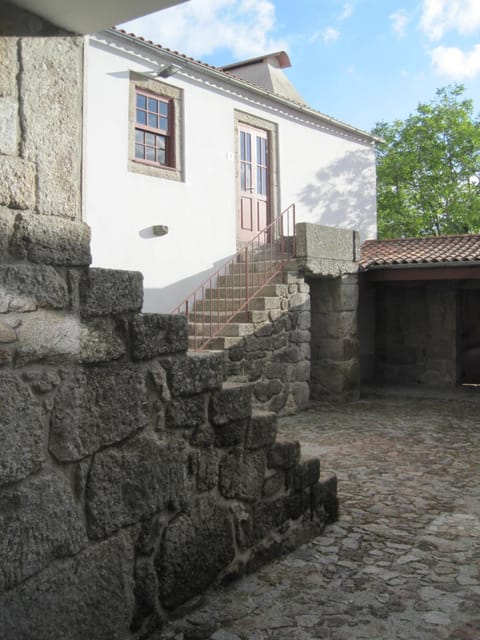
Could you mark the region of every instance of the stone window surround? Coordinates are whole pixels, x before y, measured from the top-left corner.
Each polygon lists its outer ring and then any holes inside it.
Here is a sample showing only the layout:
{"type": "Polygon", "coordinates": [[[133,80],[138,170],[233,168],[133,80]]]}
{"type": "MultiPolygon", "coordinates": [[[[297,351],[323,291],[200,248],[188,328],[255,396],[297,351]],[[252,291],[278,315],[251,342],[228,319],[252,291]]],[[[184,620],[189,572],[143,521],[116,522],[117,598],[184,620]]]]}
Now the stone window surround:
{"type": "Polygon", "coordinates": [[[269,211],[270,221],[280,214],[280,198],[279,159],[278,127],[277,123],[272,122],[251,114],[235,109],[234,114],[235,156],[236,205],[237,211],[237,219],[238,221],[240,202],[240,160],[239,137],[239,124],[241,123],[255,127],[266,131],[268,135],[268,147],[270,167],[268,183],[269,203],[269,211]]]}
{"type": "Polygon", "coordinates": [[[145,175],[179,181],[184,181],[184,153],[183,149],[184,135],[183,90],[159,80],[147,78],[142,74],[130,71],[129,76],[129,125],[128,142],[128,170],[145,175]],[[156,166],[135,159],[136,89],[151,93],[157,96],[171,100],[173,104],[173,115],[174,119],[173,126],[173,140],[174,146],[173,155],[175,163],[175,167],[156,166]]]}

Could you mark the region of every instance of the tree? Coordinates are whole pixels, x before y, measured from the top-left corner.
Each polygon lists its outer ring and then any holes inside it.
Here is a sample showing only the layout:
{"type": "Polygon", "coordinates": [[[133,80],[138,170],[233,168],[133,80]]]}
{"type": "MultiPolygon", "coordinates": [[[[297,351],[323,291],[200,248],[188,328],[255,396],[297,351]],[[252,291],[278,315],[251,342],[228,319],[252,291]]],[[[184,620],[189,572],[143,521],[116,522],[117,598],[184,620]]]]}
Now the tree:
{"type": "Polygon", "coordinates": [[[372,132],[383,139],[385,143],[377,146],[377,190],[378,234],[380,238],[385,238],[480,232],[480,119],[473,116],[473,101],[462,98],[465,90],[462,85],[454,85],[436,90],[436,100],[426,104],[419,104],[416,112],[404,121],[397,120],[390,124],[383,122],[377,124],[372,132]]]}

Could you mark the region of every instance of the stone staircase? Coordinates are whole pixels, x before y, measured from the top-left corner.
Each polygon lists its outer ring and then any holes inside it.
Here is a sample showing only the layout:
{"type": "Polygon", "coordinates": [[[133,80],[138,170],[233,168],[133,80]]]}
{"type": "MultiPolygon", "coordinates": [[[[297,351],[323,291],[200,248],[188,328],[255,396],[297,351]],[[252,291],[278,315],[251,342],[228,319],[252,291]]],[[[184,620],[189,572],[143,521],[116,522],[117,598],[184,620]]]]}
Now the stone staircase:
{"type": "Polygon", "coordinates": [[[298,283],[297,275],[283,270],[272,276],[280,267],[280,262],[256,258],[254,253],[249,262],[248,276],[245,261],[241,260],[231,265],[228,274],[218,276],[216,286],[205,289],[204,299],[197,301],[193,309],[189,314],[189,349],[196,350],[208,340],[207,350],[224,350],[233,346],[246,336],[252,335],[259,326],[269,322],[286,309],[282,304],[285,298],[289,294],[291,285],[298,283]],[[246,305],[248,279],[248,294],[253,296],[246,305]],[[214,337],[210,339],[222,324],[224,325],[214,337]]]}

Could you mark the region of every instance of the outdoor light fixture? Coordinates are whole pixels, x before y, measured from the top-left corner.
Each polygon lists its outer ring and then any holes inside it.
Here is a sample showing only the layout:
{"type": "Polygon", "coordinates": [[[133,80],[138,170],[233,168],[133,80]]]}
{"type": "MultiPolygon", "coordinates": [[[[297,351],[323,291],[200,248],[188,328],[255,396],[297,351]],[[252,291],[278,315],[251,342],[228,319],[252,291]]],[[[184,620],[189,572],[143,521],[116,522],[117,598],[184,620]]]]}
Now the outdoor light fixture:
{"type": "Polygon", "coordinates": [[[175,74],[180,71],[182,67],[173,63],[162,67],[159,71],[155,72],[155,75],[158,77],[167,78],[175,74]]]}

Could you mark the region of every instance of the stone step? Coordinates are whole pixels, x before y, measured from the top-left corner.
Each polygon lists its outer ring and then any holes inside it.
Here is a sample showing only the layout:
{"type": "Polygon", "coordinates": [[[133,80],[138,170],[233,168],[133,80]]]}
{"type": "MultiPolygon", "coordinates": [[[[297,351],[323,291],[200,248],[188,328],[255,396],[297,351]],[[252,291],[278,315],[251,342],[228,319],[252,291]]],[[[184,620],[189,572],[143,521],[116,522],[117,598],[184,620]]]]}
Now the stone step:
{"type": "MultiPolygon", "coordinates": [[[[205,292],[205,297],[209,300],[231,298],[241,299],[245,297],[247,289],[246,286],[240,286],[230,286],[224,287],[220,286],[216,288],[208,289],[205,292]]],[[[288,294],[288,285],[284,284],[268,284],[263,286],[255,292],[255,297],[273,297],[288,294]]],[[[250,294],[252,290],[249,285],[250,294]]]]}
{"type": "MultiPolygon", "coordinates": [[[[234,311],[244,304],[244,298],[233,298],[225,300],[223,299],[216,300],[198,301],[195,306],[196,312],[206,313],[223,312],[234,311]]],[[[261,310],[280,309],[280,299],[275,296],[266,297],[262,296],[250,300],[249,305],[249,310],[261,310]]]]}
{"type": "MultiPolygon", "coordinates": [[[[245,273],[237,273],[224,276],[218,276],[217,281],[217,287],[245,286],[245,273]]],[[[264,274],[252,272],[249,276],[249,284],[254,285],[263,284],[265,279],[264,274]]],[[[286,274],[279,273],[274,276],[270,282],[270,284],[282,284],[286,282],[285,276],[286,274]]]]}
{"type": "MultiPolygon", "coordinates": [[[[250,263],[249,267],[249,271],[252,271],[254,273],[271,273],[275,271],[280,268],[280,261],[270,261],[266,260],[268,261],[263,261],[250,263]]],[[[246,266],[244,262],[238,262],[230,265],[229,272],[231,274],[244,274],[246,270],[246,266]]]]}
{"type": "MultiPolygon", "coordinates": [[[[205,312],[199,311],[189,314],[189,322],[195,322],[199,325],[213,323],[215,324],[227,322],[230,318],[230,313],[217,312],[213,313],[206,310],[205,312]]],[[[252,310],[248,312],[239,312],[232,318],[232,322],[248,323],[249,322],[256,324],[264,323],[269,321],[269,316],[268,311],[263,310],[252,310]]]]}
{"type": "MultiPolygon", "coordinates": [[[[241,336],[237,337],[218,336],[211,339],[206,349],[208,351],[222,351],[231,347],[238,343],[242,338],[241,336]]],[[[202,346],[205,340],[209,339],[209,336],[189,336],[189,349],[194,350],[202,346]]]]}
{"type": "MultiPolygon", "coordinates": [[[[225,325],[222,329],[220,335],[231,337],[239,337],[252,334],[254,331],[253,323],[245,322],[246,323],[233,322],[225,325]]],[[[205,336],[210,334],[210,323],[204,325],[201,323],[194,323],[192,322],[188,324],[188,332],[190,336],[204,332],[205,336]]],[[[211,325],[215,327],[217,325],[211,325]]]]}

